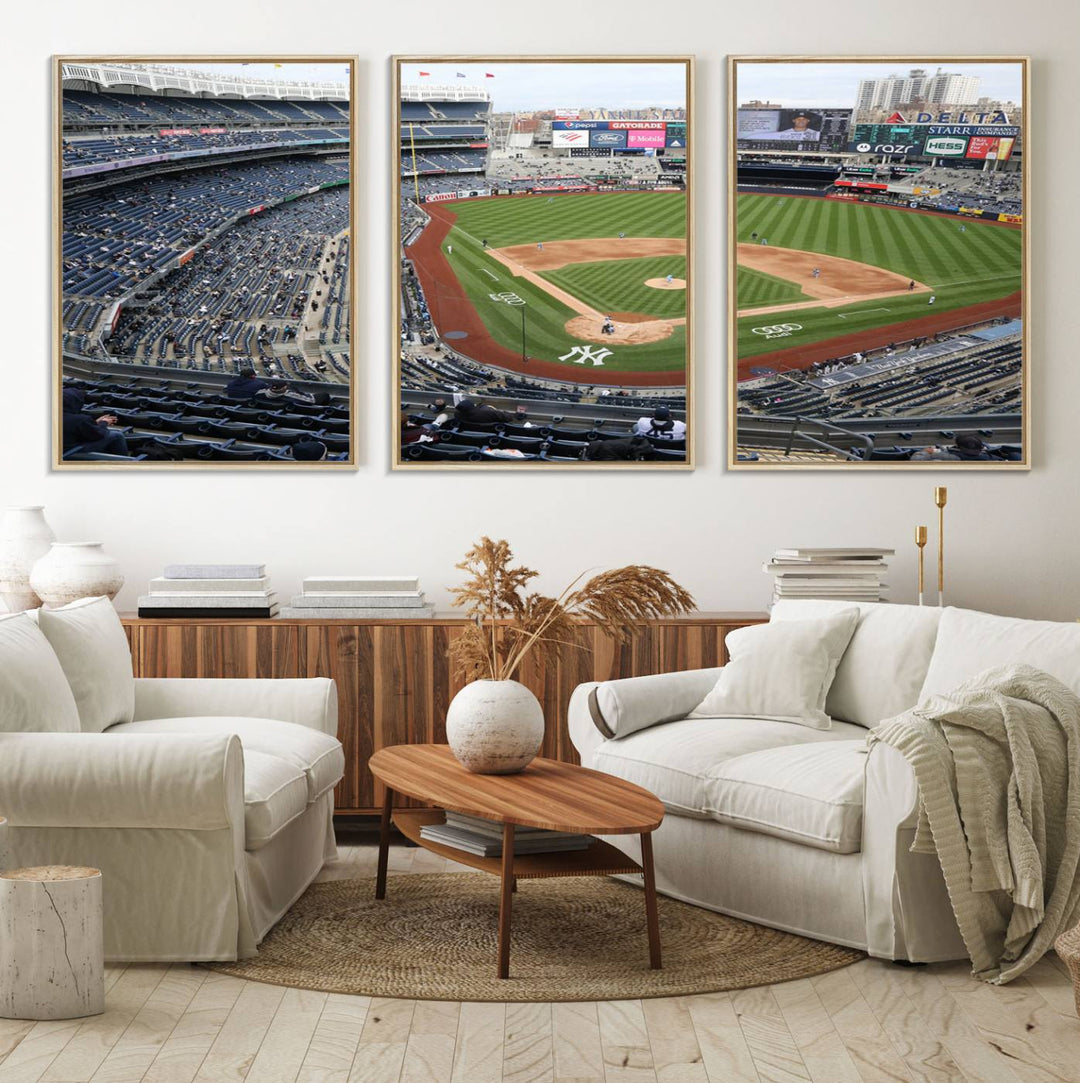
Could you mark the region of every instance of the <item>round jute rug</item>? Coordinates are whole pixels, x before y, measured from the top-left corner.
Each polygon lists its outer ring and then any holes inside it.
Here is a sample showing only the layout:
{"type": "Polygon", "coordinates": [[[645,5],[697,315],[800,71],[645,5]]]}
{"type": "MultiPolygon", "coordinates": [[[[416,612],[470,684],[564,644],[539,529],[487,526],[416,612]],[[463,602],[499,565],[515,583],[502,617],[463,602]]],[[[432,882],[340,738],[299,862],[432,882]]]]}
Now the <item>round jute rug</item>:
{"type": "Polygon", "coordinates": [[[385,901],[375,901],[373,878],[332,881],[312,885],[264,940],[256,957],[240,962],[207,964],[211,969],[255,981],[329,992],[413,999],[479,1001],[565,1001],[651,998],[744,988],[821,974],[856,962],[863,953],[740,921],[661,896],[658,901],[664,969],[649,970],[644,905],[642,890],[609,878],[522,880],[514,897],[509,980],[495,977],[498,881],[484,874],[443,874],[391,876],[385,901]]]}

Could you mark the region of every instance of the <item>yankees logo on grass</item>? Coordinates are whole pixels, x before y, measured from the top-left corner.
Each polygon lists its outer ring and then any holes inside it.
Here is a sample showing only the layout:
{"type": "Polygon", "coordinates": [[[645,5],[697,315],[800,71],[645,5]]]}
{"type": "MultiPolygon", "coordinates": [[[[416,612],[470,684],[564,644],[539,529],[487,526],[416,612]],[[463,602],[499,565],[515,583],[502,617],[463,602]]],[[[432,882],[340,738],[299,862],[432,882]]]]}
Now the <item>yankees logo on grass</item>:
{"type": "Polygon", "coordinates": [[[762,335],[769,339],[784,337],[789,337],[794,332],[802,329],[802,325],[795,323],[784,323],[752,328],[752,332],[756,334],[762,335]]]}
{"type": "Polygon", "coordinates": [[[590,360],[594,367],[604,365],[604,359],[612,355],[612,351],[604,347],[599,347],[575,345],[566,353],[559,356],[559,361],[572,361],[578,364],[584,364],[590,360]]]}

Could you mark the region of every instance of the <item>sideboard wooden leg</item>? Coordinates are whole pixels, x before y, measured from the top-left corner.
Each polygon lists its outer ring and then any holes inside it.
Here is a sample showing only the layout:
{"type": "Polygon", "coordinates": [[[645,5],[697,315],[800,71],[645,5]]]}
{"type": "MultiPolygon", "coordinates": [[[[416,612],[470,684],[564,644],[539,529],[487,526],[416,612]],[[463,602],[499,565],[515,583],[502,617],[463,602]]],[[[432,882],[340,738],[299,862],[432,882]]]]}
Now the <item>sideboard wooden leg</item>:
{"type": "Polygon", "coordinates": [[[503,979],[509,978],[509,967],[512,901],[515,879],[513,871],[515,830],[513,824],[505,823],[503,833],[503,843],[501,865],[501,890],[498,932],[498,978],[503,979]]]}
{"type": "Polygon", "coordinates": [[[650,833],[640,834],[642,857],[642,867],[644,878],[644,888],[648,933],[650,964],[651,969],[661,969],[661,945],[651,837],[650,833]]]}
{"type": "Polygon", "coordinates": [[[380,900],[385,899],[391,818],[393,805],[394,791],[386,785],[381,817],[375,898],[380,900]]]}

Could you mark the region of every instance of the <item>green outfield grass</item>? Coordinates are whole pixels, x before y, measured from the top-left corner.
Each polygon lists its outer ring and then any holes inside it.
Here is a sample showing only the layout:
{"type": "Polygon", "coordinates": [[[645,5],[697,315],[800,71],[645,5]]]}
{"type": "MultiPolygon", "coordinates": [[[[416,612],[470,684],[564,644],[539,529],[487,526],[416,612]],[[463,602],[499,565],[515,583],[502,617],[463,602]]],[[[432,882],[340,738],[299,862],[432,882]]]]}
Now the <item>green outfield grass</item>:
{"type": "Polygon", "coordinates": [[[739,308],[805,301],[809,299],[798,285],[766,273],[748,268],[739,267],[737,278],[737,304],[739,308]]]}
{"type": "Polygon", "coordinates": [[[663,278],[669,274],[685,280],[687,262],[683,256],[669,256],[570,265],[554,271],[543,272],[542,276],[602,312],[633,312],[663,318],[678,318],[686,316],[686,291],[660,289],[644,285],[650,278],[663,278]]]}
{"type": "MultiPolygon", "coordinates": [[[[565,332],[565,323],[578,314],[531,283],[513,275],[508,268],[483,249],[485,239],[490,249],[568,239],[632,237],[686,237],[686,202],[683,193],[636,192],[578,194],[464,201],[453,206],[457,219],[442,245],[459,283],[439,283],[438,288],[467,294],[494,339],[516,352],[522,348],[522,307],[525,315],[526,351],[530,357],[557,362],[575,346],[588,345],[565,332]],[[492,301],[491,293],[515,292],[526,303],[523,307],[492,301]]],[[[671,317],[684,315],[685,292],[658,290],[643,286],[644,278],[673,274],[685,278],[686,262],[684,257],[659,257],[650,259],[616,260],[569,266],[545,274],[548,279],[598,309],[671,317]]],[[[630,371],[662,371],[682,369],[686,364],[686,328],[679,327],[664,341],[643,345],[611,345],[603,369],[630,371]]],[[[568,378],[587,379],[592,366],[568,362],[568,378]]]]}
{"type": "MultiPolygon", "coordinates": [[[[1006,297],[1021,289],[1022,231],[952,216],[919,214],[873,205],[815,199],[748,194],[737,196],[737,241],[749,243],[751,232],[768,239],[769,245],[842,257],[881,267],[927,284],[934,291],[936,303],[929,307],[927,294],[889,298],[830,309],[805,309],[769,312],[767,323],[798,322],[803,329],[783,340],[767,340],[752,331],[765,317],[748,315],[738,320],[738,355],[744,358],[1006,297]]],[[[743,301],[744,276],[756,273],[739,269],[739,305],[774,302],[743,301]]]]}

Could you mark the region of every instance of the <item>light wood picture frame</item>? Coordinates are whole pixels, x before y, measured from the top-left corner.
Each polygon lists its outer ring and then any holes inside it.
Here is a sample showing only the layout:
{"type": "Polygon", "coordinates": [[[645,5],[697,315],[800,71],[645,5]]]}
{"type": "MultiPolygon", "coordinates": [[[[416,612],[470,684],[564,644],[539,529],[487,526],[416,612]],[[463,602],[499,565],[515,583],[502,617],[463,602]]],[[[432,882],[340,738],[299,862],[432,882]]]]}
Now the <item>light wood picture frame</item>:
{"type": "Polygon", "coordinates": [[[752,471],[779,469],[1026,470],[1031,468],[1029,134],[1031,129],[1029,57],[899,56],[741,56],[728,58],[728,469],[752,471]]]}
{"type": "Polygon", "coordinates": [[[53,56],[53,468],[59,470],[356,469],[357,372],[350,334],[358,303],[356,263],[358,60],[355,55],[53,56]]]}
{"type": "Polygon", "coordinates": [[[393,400],[391,460],[395,469],[475,470],[692,469],[694,465],[693,384],[693,58],[688,56],[423,56],[394,56],[392,90],[393,400]]]}

